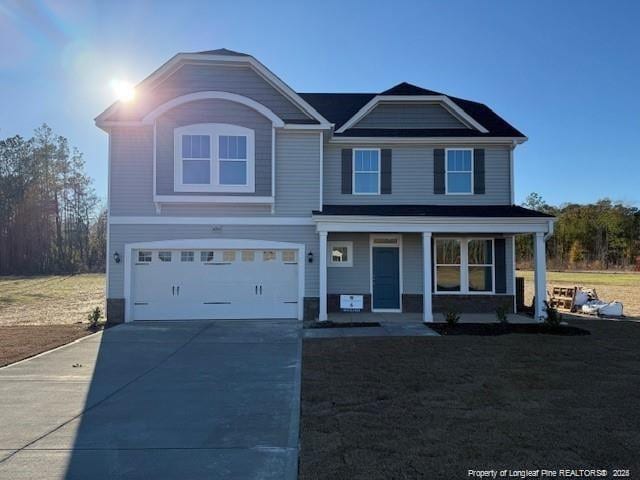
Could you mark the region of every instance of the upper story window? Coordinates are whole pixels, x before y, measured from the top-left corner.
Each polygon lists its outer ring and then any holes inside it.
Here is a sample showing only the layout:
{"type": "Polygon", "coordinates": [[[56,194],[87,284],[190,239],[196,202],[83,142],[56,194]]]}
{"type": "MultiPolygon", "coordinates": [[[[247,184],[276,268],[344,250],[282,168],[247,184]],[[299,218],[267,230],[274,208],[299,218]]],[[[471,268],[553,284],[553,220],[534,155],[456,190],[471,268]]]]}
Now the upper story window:
{"type": "Polygon", "coordinates": [[[364,194],[375,195],[380,194],[380,149],[353,149],[353,188],[352,190],[354,194],[364,194]]]}
{"type": "Polygon", "coordinates": [[[447,194],[473,194],[473,149],[446,149],[446,176],[445,181],[447,194]]]}
{"type": "Polygon", "coordinates": [[[175,156],[174,163],[174,190],[178,192],[243,192],[247,193],[255,191],[255,158],[254,131],[244,127],[226,124],[196,124],[174,129],[175,156]]]}

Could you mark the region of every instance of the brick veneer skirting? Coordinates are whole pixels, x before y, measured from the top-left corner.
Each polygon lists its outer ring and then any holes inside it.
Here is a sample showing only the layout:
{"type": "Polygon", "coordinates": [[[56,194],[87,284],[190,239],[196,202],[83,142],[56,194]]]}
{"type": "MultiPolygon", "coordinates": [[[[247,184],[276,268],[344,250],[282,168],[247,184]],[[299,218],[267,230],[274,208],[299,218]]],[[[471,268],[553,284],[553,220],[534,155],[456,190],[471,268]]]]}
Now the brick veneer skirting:
{"type": "MultiPolygon", "coordinates": [[[[341,311],[340,306],[340,294],[327,294],[327,309],[328,313],[339,312],[341,311]]],[[[367,293],[368,294],[349,293],[349,295],[363,295],[363,307],[362,312],[371,312],[371,295],[367,293]]]]}
{"type": "Polygon", "coordinates": [[[319,315],[319,297],[304,297],[303,310],[303,320],[316,320],[319,315]]]}
{"type": "Polygon", "coordinates": [[[118,324],[124,322],[124,316],[125,300],[121,298],[108,298],[106,302],[106,318],[108,324],[118,324]]]}
{"type": "Polygon", "coordinates": [[[513,312],[514,300],[514,295],[498,294],[500,295],[432,295],[432,307],[434,312],[441,312],[454,311],[458,313],[481,313],[494,312],[500,306],[506,306],[509,312],[513,312]]]}

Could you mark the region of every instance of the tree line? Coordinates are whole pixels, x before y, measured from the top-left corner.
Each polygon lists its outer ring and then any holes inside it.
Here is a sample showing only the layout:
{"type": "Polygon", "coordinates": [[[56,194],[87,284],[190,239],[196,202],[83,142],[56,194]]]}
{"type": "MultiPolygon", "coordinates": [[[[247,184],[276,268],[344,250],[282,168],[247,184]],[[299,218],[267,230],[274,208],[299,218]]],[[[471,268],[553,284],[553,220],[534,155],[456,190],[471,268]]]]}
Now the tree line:
{"type": "MultiPolygon", "coordinates": [[[[640,270],[640,209],[607,199],[602,199],[590,204],[581,204],[567,203],[560,206],[552,206],[546,203],[539,194],[533,193],[528,196],[522,206],[553,215],[557,218],[553,236],[547,241],[547,259],[549,268],[560,269],[633,269],[640,270]]],[[[533,261],[533,243],[531,235],[523,235],[516,238],[517,262],[522,267],[532,266],[533,261]]]]}
{"type": "Polygon", "coordinates": [[[74,273],[86,271],[103,271],[105,266],[106,224],[106,211],[101,207],[92,185],[92,180],[86,173],[82,154],[75,148],[71,148],[67,139],[56,134],[45,124],[36,130],[30,139],[18,135],[0,140],[0,275],[15,274],[21,275],[74,273]]]}

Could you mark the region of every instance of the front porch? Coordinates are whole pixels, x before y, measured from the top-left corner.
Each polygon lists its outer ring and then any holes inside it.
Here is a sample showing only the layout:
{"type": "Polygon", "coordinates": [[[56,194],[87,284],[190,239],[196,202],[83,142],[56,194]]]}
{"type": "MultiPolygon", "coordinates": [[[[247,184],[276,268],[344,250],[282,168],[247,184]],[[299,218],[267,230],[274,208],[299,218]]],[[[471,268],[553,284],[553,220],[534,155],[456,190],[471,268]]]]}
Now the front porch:
{"type": "MultiPolygon", "coordinates": [[[[419,216],[414,205],[409,216],[401,215],[403,206],[386,209],[384,215],[335,214],[346,209],[342,206],[332,206],[327,213],[315,212],[314,218],[319,236],[319,321],[361,321],[365,318],[380,322],[443,322],[445,312],[455,312],[462,315],[461,321],[467,323],[488,323],[496,321],[496,310],[505,309],[512,323],[528,323],[545,319],[546,279],[545,243],[552,232],[553,222],[551,217],[514,206],[486,207],[487,212],[499,212],[503,217],[483,217],[484,210],[473,209],[475,216],[467,216],[465,208],[459,207],[462,216],[419,216]],[[535,314],[533,319],[515,314],[515,235],[525,233],[534,235],[535,271],[535,314]],[[353,313],[344,313],[347,309],[359,310],[353,313]],[[351,297],[353,304],[345,303],[351,297]]],[[[375,211],[376,206],[367,206],[367,210],[375,211]]],[[[423,206],[431,211],[435,207],[423,206]]]]}

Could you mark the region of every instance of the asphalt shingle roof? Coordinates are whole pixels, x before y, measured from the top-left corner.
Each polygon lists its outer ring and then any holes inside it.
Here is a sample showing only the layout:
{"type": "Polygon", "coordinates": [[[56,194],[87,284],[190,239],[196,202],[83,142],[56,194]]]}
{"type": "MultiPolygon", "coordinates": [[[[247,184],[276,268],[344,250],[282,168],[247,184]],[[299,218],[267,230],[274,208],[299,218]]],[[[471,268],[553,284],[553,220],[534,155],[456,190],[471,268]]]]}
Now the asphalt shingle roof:
{"type": "Polygon", "coordinates": [[[506,218],[523,217],[529,218],[540,217],[552,218],[554,216],[515,205],[323,205],[323,212],[313,211],[314,215],[362,216],[407,216],[430,217],[502,217],[506,218]]]}

